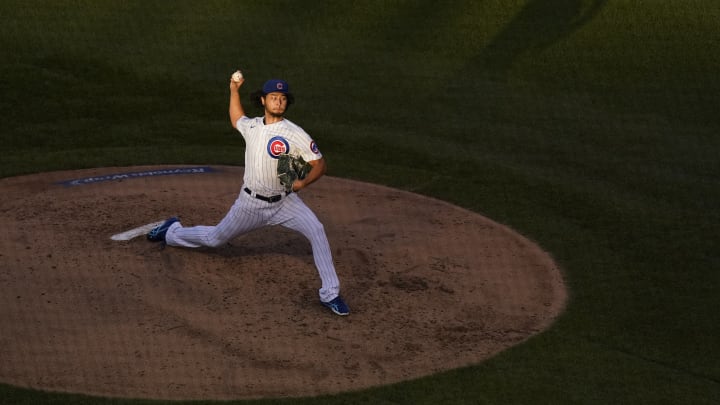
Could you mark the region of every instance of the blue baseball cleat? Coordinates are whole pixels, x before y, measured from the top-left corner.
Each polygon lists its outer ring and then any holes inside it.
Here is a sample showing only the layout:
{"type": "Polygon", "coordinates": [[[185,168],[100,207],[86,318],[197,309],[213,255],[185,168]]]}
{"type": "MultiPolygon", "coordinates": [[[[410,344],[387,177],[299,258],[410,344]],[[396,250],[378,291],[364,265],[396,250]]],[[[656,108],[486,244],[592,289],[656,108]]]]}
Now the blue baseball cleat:
{"type": "Polygon", "coordinates": [[[165,237],[168,230],[170,226],[174,223],[180,220],[176,217],[171,217],[160,225],[154,228],[147,234],[147,238],[149,241],[156,242],[165,241],[165,237]]]}
{"type": "Polygon", "coordinates": [[[324,306],[328,307],[331,311],[338,315],[344,316],[349,315],[350,311],[347,305],[340,296],[338,296],[332,300],[328,302],[321,302],[324,306]]]}

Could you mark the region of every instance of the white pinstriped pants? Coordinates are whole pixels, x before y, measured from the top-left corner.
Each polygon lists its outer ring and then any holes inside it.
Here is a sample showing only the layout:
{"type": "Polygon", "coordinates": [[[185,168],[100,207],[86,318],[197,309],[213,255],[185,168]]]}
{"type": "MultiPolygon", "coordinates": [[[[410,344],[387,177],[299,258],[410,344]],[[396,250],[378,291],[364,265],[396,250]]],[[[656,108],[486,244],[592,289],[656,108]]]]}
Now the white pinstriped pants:
{"type": "Polygon", "coordinates": [[[237,199],[225,217],[215,226],[182,227],[179,222],[174,223],[169,229],[166,235],[166,245],[196,248],[202,246],[217,247],[240,235],[265,226],[280,225],[299,232],[310,241],[314,259],[322,284],[319,290],[320,300],[324,302],[330,301],[339,295],[339,282],[332,259],[331,251],[323,226],[312,211],[305,204],[297,194],[293,193],[274,203],[269,203],[253,197],[243,191],[244,184],[237,199]]]}

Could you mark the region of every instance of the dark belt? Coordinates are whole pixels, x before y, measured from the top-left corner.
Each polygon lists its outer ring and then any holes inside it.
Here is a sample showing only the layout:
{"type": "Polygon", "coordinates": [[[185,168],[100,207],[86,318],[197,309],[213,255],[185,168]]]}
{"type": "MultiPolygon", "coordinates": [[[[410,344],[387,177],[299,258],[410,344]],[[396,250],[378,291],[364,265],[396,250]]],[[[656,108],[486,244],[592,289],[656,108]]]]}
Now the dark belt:
{"type": "Polygon", "coordinates": [[[265,196],[253,193],[250,189],[246,187],[244,190],[246,193],[256,198],[269,203],[274,203],[279,201],[287,194],[282,194],[266,197],[268,196],[265,196]]]}

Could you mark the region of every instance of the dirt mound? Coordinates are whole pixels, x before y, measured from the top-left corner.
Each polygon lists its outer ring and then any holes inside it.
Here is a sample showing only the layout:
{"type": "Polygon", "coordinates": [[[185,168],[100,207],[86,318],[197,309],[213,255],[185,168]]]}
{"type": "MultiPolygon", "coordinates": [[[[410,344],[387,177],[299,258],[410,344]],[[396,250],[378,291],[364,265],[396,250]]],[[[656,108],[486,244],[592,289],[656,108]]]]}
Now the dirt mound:
{"type": "Polygon", "coordinates": [[[0,241],[0,381],[25,387],[109,396],[173,399],[228,399],[312,395],[358,389],[410,379],[479,362],[545,329],[564,308],[566,293],[561,274],[553,260],[535,244],[507,228],[477,214],[437,200],[371,184],[326,177],[300,194],[325,225],[345,298],[352,310],[350,317],[337,317],[320,305],[317,296],[319,281],[308,242],[300,235],[282,228],[267,228],[236,238],[220,249],[161,248],[142,237],[120,242],[109,239],[112,235],[177,214],[186,226],[218,223],[239,193],[243,171],[242,167],[214,166],[189,168],[152,167],[106,168],[0,179],[0,226],[4,231],[0,241]]]}

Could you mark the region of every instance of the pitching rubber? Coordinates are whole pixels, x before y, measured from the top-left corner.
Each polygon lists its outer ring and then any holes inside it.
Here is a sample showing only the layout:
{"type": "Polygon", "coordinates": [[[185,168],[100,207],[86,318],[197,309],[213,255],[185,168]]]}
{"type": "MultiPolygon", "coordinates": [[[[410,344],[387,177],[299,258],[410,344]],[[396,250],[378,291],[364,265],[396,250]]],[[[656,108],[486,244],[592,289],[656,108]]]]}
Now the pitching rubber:
{"type": "Polygon", "coordinates": [[[141,235],[147,234],[151,230],[155,227],[160,225],[165,221],[159,221],[143,225],[111,236],[111,239],[115,241],[125,241],[130,240],[141,235]]]}

